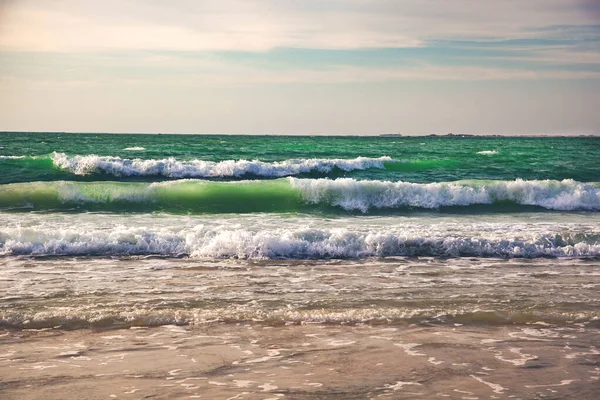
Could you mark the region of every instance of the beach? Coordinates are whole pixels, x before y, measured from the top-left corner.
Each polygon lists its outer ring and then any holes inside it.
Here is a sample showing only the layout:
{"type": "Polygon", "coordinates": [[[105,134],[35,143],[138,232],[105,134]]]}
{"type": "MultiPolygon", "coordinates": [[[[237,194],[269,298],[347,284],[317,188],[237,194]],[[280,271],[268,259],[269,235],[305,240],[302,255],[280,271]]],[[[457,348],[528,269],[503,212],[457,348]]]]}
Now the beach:
{"type": "MultiPolygon", "coordinates": [[[[29,278],[38,282],[36,291],[45,293],[42,306],[49,311],[28,315],[19,328],[2,330],[0,366],[3,399],[80,398],[83,391],[87,398],[161,398],[319,399],[414,398],[594,398],[599,389],[600,351],[597,347],[599,320],[597,262],[565,260],[415,259],[368,259],[359,263],[343,261],[234,261],[209,262],[184,259],[139,259],[101,260],[80,258],[35,260],[36,272],[28,272],[29,278]],[[116,271],[104,274],[104,282],[84,269],[101,264],[116,271]],[[143,276],[134,285],[124,276],[143,276]],[[202,300],[192,292],[202,286],[202,300]],[[58,262],[61,270],[47,273],[58,262]]],[[[12,271],[27,271],[28,260],[12,260],[12,271]]],[[[39,300],[31,299],[28,308],[42,307],[39,300]]],[[[25,300],[12,303],[24,307],[25,300]]]]}
{"type": "Polygon", "coordinates": [[[598,366],[597,334],[582,327],[558,329],[544,325],[513,327],[453,326],[440,327],[422,326],[266,326],[261,324],[242,323],[238,324],[215,324],[190,328],[170,325],[160,327],[105,331],[25,331],[4,333],[2,363],[3,399],[30,399],[53,398],[76,399],[134,398],[345,399],[389,398],[394,399],[429,398],[467,399],[538,398],[562,399],[567,398],[593,399],[598,392],[600,370],[598,366]]]}
{"type": "Polygon", "coordinates": [[[598,138],[418,137],[292,137],[129,135],[34,133],[17,136],[5,132],[0,153],[0,393],[1,399],[86,398],[320,399],[433,398],[468,399],[593,399],[599,391],[600,265],[600,172],[597,161],[598,138]]]}

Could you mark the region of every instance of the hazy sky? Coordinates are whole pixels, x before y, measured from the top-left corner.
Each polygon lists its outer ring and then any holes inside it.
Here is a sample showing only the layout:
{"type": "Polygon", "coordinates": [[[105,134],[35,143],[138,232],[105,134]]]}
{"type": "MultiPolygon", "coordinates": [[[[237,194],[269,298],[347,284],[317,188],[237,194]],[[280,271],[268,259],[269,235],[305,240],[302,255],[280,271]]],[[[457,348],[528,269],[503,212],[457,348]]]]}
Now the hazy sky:
{"type": "Polygon", "coordinates": [[[127,132],[341,134],[403,133],[408,134],[445,133],[449,132],[519,134],[600,134],[600,0],[109,0],[0,0],[0,130],[127,132]]]}

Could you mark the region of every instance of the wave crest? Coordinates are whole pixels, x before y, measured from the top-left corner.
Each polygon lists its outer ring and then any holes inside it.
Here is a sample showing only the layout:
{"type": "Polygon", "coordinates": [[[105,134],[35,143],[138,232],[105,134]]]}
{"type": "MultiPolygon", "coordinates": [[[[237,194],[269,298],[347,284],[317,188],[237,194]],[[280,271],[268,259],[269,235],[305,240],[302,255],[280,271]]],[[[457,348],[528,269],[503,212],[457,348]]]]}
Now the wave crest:
{"type": "Polygon", "coordinates": [[[0,187],[0,209],[23,208],[43,210],[60,209],[77,209],[87,211],[117,211],[134,212],[159,210],[181,212],[220,213],[318,211],[340,209],[348,211],[366,213],[379,210],[416,209],[437,209],[488,205],[489,211],[502,211],[506,205],[512,205],[512,211],[522,206],[534,206],[552,210],[572,211],[577,210],[600,211],[600,185],[596,183],[582,183],[571,180],[555,181],[465,181],[422,184],[405,182],[363,181],[352,179],[308,179],[287,178],[275,180],[224,182],[214,182],[202,180],[181,180],[155,183],[99,182],[73,182],[63,181],[8,184],[0,187]]]}
{"type": "Polygon", "coordinates": [[[9,160],[24,159],[28,157],[26,156],[4,156],[0,155],[0,161],[5,160],[9,160]]]}
{"type": "Polygon", "coordinates": [[[348,178],[332,180],[326,179],[300,179],[290,178],[292,185],[301,190],[306,201],[315,204],[325,203],[349,210],[359,210],[366,213],[373,208],[379,209],[409,207],[431,209],[453,206],[464,206],[508,202],[524,205],[537,206],[553,210],[600,210],[600,188],[572,180],[555,181],[551,180],[529,181],[518,179],[514,181],[466,181],[423,184],[404,182],[360,181],[348,178]]]}
{"type": "Polygon", "coordinates": [[[131,176],[162,176],[170,178],[199,178],[222,177],[238,177],[246,175],[251,175],[265,177],[281,177],[313,172],[328,173],[335,169],[346,171],[361,170],[373,168],[383,169],[386,162],[394,162],[391,158],[386,156],[375,158],[360,157],[353,159],[294,159],[277,162],[271,162],[240,160],[227,160],[218,162],[199,160],[180,161],[173,158],[159,160],[149,159],[125,159],[118,157],[114,157],[91,155],[81,155],[69,156],[64,153],[55,153],[51,156],[55,166],[69,171],[77,175],[85,175],[95,173],[102,173],[118,177],[131,176]]]}
{"type": "Polygon", "coordinates": [[[438,256],[453,257],[464,256],[513,258],[558,257],[596,257],[600,255],[599,232],[586,230],[575,233],[567,231],[549,231],[527,235],[522,238],[515,238],[516,230],[506,236],[506,227],[484,226],[486,234],[474,236],[468,231],[454,233],[430,232],[428,228],[386,229],[359,231],[341,228],[323,229],[233,229],[227,226],[198,225],[192,228],[170,229],[119,226],[109,230],[97,229],[7,228],[0,230],[0,255],[138,255],[189,256],[203,258],[281,259],[316,259],[403,256],[438,256]]]}

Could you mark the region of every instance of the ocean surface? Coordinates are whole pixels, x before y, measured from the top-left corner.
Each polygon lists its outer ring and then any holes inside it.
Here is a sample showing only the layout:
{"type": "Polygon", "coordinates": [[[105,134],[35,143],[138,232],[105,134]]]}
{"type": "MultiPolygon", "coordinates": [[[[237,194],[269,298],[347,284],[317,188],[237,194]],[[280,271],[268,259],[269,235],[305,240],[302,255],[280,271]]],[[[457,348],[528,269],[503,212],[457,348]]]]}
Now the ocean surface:
{"type": "Polygon", "coordinates": [[[536,320],[551,322],[590,321],[600,317],[596,289],[600,251],[600,138],[418,137],[339,137],[2,133],[0,143],[0,325],[15,328],[74,327],[188,324],[216,320],[271,320],[277,322],[367,323],[375,321],[492,319],[495,323],[536,320]],[[559,285],[563,276],[587,283],[553,291],[547,280],[559,285]]]}
{"type": "Polygon", "coordinates": [[[91,398],[353,399],[478,398],[595,399],[600,388],[600,138],[438,137],[327,137],[29,133],[0,133],[0,347],[0,397],[9,399],[78,398],[83,391],[91,398]]]}

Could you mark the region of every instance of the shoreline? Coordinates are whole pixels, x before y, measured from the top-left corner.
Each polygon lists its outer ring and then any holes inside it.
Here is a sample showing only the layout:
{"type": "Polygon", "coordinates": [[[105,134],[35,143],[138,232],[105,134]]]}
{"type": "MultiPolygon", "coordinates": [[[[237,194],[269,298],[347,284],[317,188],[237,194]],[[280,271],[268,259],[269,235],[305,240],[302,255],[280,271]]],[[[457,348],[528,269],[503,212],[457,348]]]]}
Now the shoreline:
{"type": "Polygon", "coordinates": [[[452,399],[495,398],[561,398],[593,399],[600,389],[600,351],[596,346],[597,328],[586,329],[582,326],[554,327],[549,325],[515,326],[465,326],[458,324],[446,326],[388,325],[318,325],[268,326],[250,323],[225,324],[215,323],[189,327],[169,325],[160,327],[111,330],[0,330],[0,340],[3,350],[0,356],[0,396],[4,399],[81,398],[81,392],[89,399],[125,398],[288,399],[376,399],[448,398],[452,399]]]}

